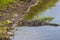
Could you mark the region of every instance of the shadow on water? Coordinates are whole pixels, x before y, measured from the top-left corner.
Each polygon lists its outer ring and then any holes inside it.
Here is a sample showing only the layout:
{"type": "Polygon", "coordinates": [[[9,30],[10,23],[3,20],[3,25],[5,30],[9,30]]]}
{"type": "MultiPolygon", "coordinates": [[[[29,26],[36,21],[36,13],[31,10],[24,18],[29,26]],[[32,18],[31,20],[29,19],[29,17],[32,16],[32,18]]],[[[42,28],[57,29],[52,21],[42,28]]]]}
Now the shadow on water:
{"type": "MultiPolygon", "coordinates": [[[[17,29],[19,30],[15,31],[15,34],[14,39],[11,40],[60,40],[60,27],[56,27],[48,26],[44,26],[40,27],[21,27],[17,29]]],[[[52,21],[58,24],[60,24],[59,20],[60,22],[60,10],[59,12],[60,8],[60,2],[58,2],[55,7],[54,7],[50,9],[43,13],[45,14],[42,15],[48,16],[46,15],[55,17],[56,18],[52,21]]]]}

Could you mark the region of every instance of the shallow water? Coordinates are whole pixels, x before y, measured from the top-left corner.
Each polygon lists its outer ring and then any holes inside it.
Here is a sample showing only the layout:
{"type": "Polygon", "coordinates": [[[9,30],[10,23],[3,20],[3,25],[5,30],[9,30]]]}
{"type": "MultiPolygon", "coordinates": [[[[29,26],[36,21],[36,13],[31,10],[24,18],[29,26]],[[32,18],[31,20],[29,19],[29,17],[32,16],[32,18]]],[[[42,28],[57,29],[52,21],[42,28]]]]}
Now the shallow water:
{"type": "MultiPolygon", "coordinates": [[[[15,35],[13,40],[60,40],[60,25],[59,27],[47,26],[43,26],[39,27],[21,27],[17,29],[19,30],[15,31],[15,35]]],[[[55,7],[53,7],[45,12],[44,13],[43,15],[48,16],[52,16],[56,18],[52,21],[55,23],[60,24],[60,2],[58,2],[55,7]]]]}

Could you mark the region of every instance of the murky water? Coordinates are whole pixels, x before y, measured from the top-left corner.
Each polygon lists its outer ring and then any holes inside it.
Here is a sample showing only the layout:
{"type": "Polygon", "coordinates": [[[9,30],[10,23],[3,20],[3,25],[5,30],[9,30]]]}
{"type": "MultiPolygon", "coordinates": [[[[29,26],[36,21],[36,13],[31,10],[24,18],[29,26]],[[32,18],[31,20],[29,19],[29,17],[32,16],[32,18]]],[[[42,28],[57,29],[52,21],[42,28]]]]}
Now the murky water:
{"type": "MultiPolygon", "coordinates": [[[[12,40],[60,40],[60,25],[59,27],[47,26],[42,26],[40,27],[22,27],[18,28],[18,29],[15,33],[14,39],[12,40]]],[[[50,9],[43,13],[45,14],[42,15],[51,16],[55,17],[55,18],[53,22],[59,24],[60,24],[60,2],[58,2],[55,7],[54,7],[50,9]]]]}

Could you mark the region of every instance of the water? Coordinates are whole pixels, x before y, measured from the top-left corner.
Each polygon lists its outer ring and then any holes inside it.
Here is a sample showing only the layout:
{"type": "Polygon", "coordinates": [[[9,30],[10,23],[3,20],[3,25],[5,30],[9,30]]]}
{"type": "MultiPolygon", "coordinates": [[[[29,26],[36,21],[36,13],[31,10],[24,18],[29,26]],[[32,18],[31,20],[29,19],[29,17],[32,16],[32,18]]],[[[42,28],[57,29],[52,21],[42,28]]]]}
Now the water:
{"type": "MultiPolygon", "coordinates": [[[[18,29],[15,33],[14,39],[12,40],[60,40],[60,25],[59,27],[47,26],[42,26],[40,27],[22,27],[18,28],[18,29]]],[[[56,18],[52,21],[55,23],[60,24],[60,2],[58,2],[55,7],[54,7],[50,9],[43,13],[46,13],[42,15],[51,16],[55,17],[56,18]]]]}

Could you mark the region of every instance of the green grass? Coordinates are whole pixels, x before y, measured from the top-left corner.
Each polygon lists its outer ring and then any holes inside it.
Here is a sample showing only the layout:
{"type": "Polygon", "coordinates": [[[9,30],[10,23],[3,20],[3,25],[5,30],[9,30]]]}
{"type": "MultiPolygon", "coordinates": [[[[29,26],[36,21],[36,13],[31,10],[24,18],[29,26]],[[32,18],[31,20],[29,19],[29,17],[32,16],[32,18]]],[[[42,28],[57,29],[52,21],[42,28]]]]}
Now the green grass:
{"type": "MultiPolygon", "coordinates": [[[[4,21],[2,22],[4,23],[0,23],[0,39],[3,39],[5,37],[10,37],[7,35],[8,29],[7,31],[8,27],[5,27],[6,25],[12,23],[10,21],[6,20],[4,21]]],[[[14,3],[18,1],[16,0],[0,0],[0,11],[3,7],[4,8],[12,3],[14,3]]],[[[1,13],[0,12],[0,14],[1,14],[1,13]]]]}
{"type": "Polygon", "coordinates": [[[58,0],[39,0],[39,3],[35,6],[31,7],[30,11],[25,15],[24,19],[26,20],[30,20],[34,18],[34,16],[35,16],[42,13],[43,12],[52,7],[55,6],[56,2],[58,2],[58,0]]]}
{"type": "Polygon", "coordinates": [[[3,8],[8,5],[12,2],[15,2],[17,0],[0,0],[0,8],[3,8]]]}

